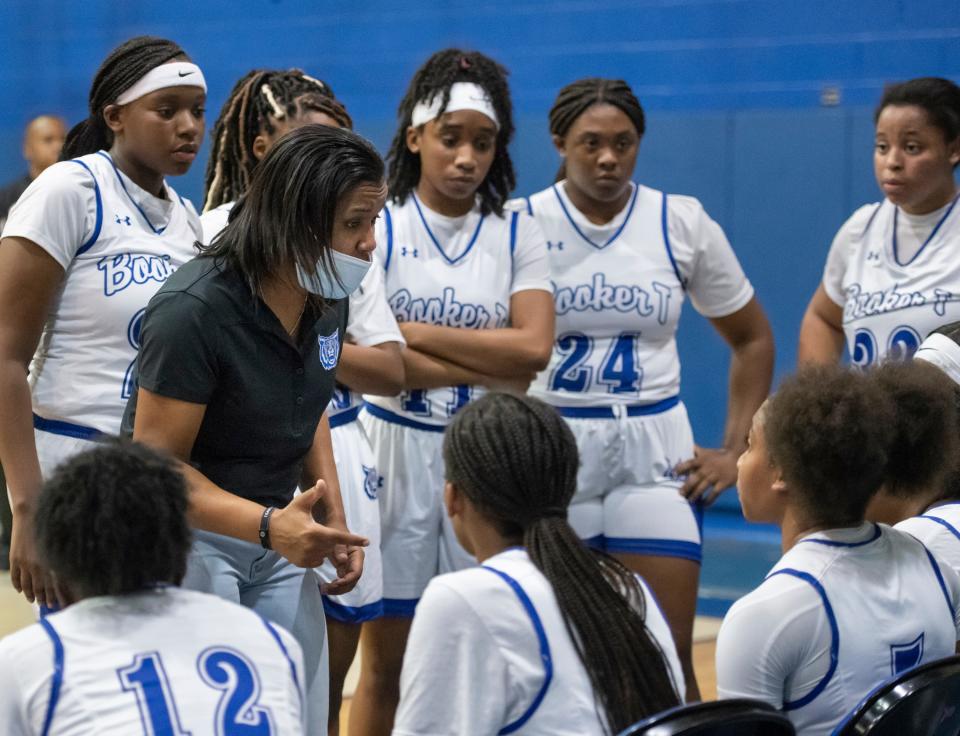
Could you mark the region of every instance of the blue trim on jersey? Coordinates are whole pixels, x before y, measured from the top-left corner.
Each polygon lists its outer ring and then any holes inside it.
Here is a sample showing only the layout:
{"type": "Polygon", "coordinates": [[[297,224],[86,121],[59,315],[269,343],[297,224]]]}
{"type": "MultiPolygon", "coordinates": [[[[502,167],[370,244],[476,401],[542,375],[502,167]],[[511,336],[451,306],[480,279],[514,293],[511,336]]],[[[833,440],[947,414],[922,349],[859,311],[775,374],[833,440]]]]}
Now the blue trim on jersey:
{"type": "Polygon", "coordinates": [[[539,691],[525,712],[516,720],[502,728],[497,734],[501,735],[510,734],[522,728],[534,714],[541,704],[553,679],[553,663],[549,645],[543,625],[534,605],[526,593],[517,581],[505,572],[490,566],[482,565],[480,567],[495,574],[506,582],[517,596],[524,608],[535,630],[540,650],[540,657],[545,669],[545,676],[544,681],[539,691]]]}
{"type": "Polygon", "coordinates": [[[671,557],[691,560],[699,564],[702,560],[702,546],[698,543],[680,540],[647,538],[622,538],[605,536],[605,551],[654,556],[671,557]]]}
{"type": "Polygon", "coordinates": [[[362,406],[356,406],[333,415],[328,418],[330,428],[332,429],[346,425],[354,421],[358,418],[362,406]]]}
{"type": "Polygon", "coordinates": [[[295,664],[291,657],[278,632],[270,621],[269,621],[258,613],[258,615],[268,631],[272,636],[289,664],[293,681],[301,700],[301,709],[303,706],[301,688],[295,664]]]}
{"type": "Polygon", "coordinates": [[[396,414],[379,406],[365,402],[364,406],[366,410],[373,416],[388,422],[430,432],[443,433],[447,427],[440,425],[434,425],[421,422],[396,414]]]}
{"type": "Polygon", "coordinates": [[[930,551],[921,543],[922,546],[930,562],[945,599],[951,615],[951,621],[956,621],[956,612],[948,590],[944,580],[938,563],[930,551]]]}
{"type": "Polygon", "coordinates": [[[42,736],[47,736],[50,732],[52,722],[62,686],[64,673],[64,649],[62,641],[56,631],[47,619],[43,618],[38,621],[51,640],[54,649],[53,666],[53,673],[51,682],[50,695],[45,716],[43,727],[41,732],[42,736]]]}
{"type": "Polygon", "coordinates": [[[92,441],[97,441],[105,436],[103,432],[86,426],[64,421],[47,419],[33,413],[33,425],[35,429],[53,434],[92,441]]]}
{"type": "Polygon", "coordinates": [[[385,206],[383,212],[384,212],[387,241],[386,242],[386,256],[384,266],[385,271],[389,268],[393,247],[393,231],[392,216],[388,207],[385,206]]]}
{"type": "Polygon", "coordinates": [[[383,598],[381,602],[383,609],[382,617],[399,618],[413,618],[416,606],[419,602],[419,598],[411,599],[399,599],[383,598]]]}
{"type": "Polygon", "coordinates": [[[766,579],[782,574],[793,576],[811,585],[821,598],[827,617],[831,633],[830,665],[827,672],[818,684],[805,696],[795,701],[785,701],[783,705],[783,711],[796,710],[813,702],[824,690],[835,673],[838,665],[839,647],[839,631],[836,618],[828,597],[821,583],[809,573],[790,568],[784,568],[770,573],[766,579]]]}
{"type": "Polygon", "coordinates": [[[145,212],[129,193],[124,183],[120,172],[112,158],[106,153],[98,150],[97,154],[102,156],[110,163],[114,170],[121,187],[128,198],[146,222],[154,234],[161,235],[166,229],[166,225],[158,229],[153,224],[147,216],[145,212]]]}
{"type": "Polygon", "coordinates": [[[454,265],[461,260],[471,251],[479,236],[483,223],[485,219],[485,215],[481,215],[474,232],[466,248],[460,255],[453,259],[448,256],[430,229],[420,207],[416,194],[411,194],[411,196],[422,224],[430,239],[444,258],[450,265],[454,265]]]}
{"type": "Polygon", "coordinates": [[[814,539],[808,538],[799,540],[799,543],[814,543],[832,547],[836,547],[853,548],[867,545],[877,540],[881,535],[881,530],[878,524],[873,523],[874,529],[874,534],[868,539],[858,542],[843,542],[821,539],[814,539]]]}
{"type": "Polygon", "coordinates": [[[83,162],[77,159],[71,159],[71,161],[81,166],[89,173],[93,180],[95,189],[94,188],[96,208],[95,224],[93,232],[90,238],[80,246],[75,255],[81,255],[91,248],[97,240],[101,231],[103,219],[103,211],[102,198],[98,182],[91,169],[83,162]]]}
{"type": "Polygon", "coordinates": [[[661,221],[662,233],[666,251],[674,272],[682,289],[686,291],[687,285],[686,281],[682,276],[677,263],[673,254],[668,231],[668,197],[666,193],[662,193],[661,221]]]}
{"type": "Polygon", "coordinates": [[[882,203],[877,205],[874,210],[871,214],[864,228],[859,237],[863,238],[869,230],[875,219],[882,207],[882,203]]]}
{"type": "Polygon", "coordinates": [[[589,244],[598,250],[602,250],[614,242],[624,230],[629,221],[638,197],[639,190],[639,186],[634,184],[634,191],[630,201],[627,213],[622,224],[610,238],[605,243],[601,245],[593,241],[582,232],[579,227],[570,214],[555,183],[552,188],[557,198],[561,208],[571,225],[580,237],[589,244]]]}
{"type": "Polygon", "coordinates": [[[335,602],[328,595],[323,595],[322,600],[325,614],[330,618],[342,623],[351,624],[358,624],[381,617],[384,613],[384,604],[382,600],[356,607],[348,606],[335,602]]]}
{"type": "Polygon", "coordinates": [[[926,248],[933,239],[941,227],[950,215],[960,198],[960,194],[956,194],[948,209],[930,233],[920,248],[909,261],[905,263],[901,263],[898,252],[897,228],[899,208],[895,206],[893,219],[892,236],[892,249],[895,262],[902,267],[908,266],[914,262],[926,248]]]}
{"type": "Polygon", "coordinates": [[[582,540],[585,545],[590,548],[599,551],[605,551],[605,538],[603,534],[599,534],[582,540]]]}
{"type": "Polygon", "coordinates": [[[62,610],[59,605],[55,604],[48,606],[45,604],[38,604],[38,609],[39,619],[43,619],[62,610]]]}
{"type": "Polygon", "coordinates": [[[612,406],[569,407],[559,406],[553,407],[561,416],[571,418],[607,419],[614,419],[624,414],[629,417],[644,416],[659,414],[667,411],[678,405],[680,401],[679,396],[675,396],[660,401],[647,404],[627,405],[620,412],[620,407],[612,406]]]}
{"type": "Polygon", "coordinates": [[[510,235],[510,246],[511,258],[514,255],[516,246],[517,227],[518,223],[519,213],[515,211],[511,212],[510,235]]]}
{"type": "Polygon", "coordinates": [[[526,204],[526,208],[527,212],[531,217],[534,215],[531,201],[529,197],[523,197],[526,204]]]}
{"type": "Polygon", "coordinates": [[[960,541],[960,530],[959,530],[947,521],[941,518],[924,514],[917,518],[927,519],[937,523],[944,527],[954,536],[960,541]]]}

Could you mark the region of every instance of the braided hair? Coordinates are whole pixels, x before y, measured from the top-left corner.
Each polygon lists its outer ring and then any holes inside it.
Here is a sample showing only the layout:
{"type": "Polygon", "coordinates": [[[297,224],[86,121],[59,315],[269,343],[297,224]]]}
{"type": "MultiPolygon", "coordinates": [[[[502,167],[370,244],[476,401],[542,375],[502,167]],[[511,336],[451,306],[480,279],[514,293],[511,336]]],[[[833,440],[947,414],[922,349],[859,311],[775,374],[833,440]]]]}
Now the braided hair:
{"type": "Polygon", "coordinates": [[[38,499],[34,520],[38,549],[46,563],[78,598],[132,593],[157,584],[180,584],[186,570],[192,535],[186,517],[188,502],[185,480],[171,460],[142,445],[117,440],[102,443],[65,461],[45,483],[38,499]]]}
{"type": "Polygon", "coordinates": [[[150,36],[138,36],[128,40],[113,50],[102,63],[94,77],[88,97],[89,117],[73,127],[67,135],[59,159],[65,160],[111,148],[113,136],[104,119],[103,112],[105,107],[116,102],[117,98],[153,69],[174,59],[189,59],[181,47],[172,41],[150,36]]]}
{"type": "Polygon", "coordinates": [[[262,133],[275,134],[277,121],[296,119],[311,111],[323,113],[334,119],[341,127],[352,129],[352,120],[342,103],[337,100],[330,86],[298,69],[280,70],[257,69],[249,72],[236,83],[221,110],[212,130],[212,152],[207,164],[204,184],[205,194],[204,211],[238,199],[249,187],[253,170],[258,161],[253,151],[254,140],[262,133]]]}
{"type": "MultiPolygon", "coordinates": [[[[645,132],[645,118],[642,106],[630,87],[623,79],[584,78],[567,85],[561,89],[549,113],[549,130],[552,136],[564,138],[576,120],[590,107],[596,104],[608,104],[616,107],[626,114],[635,127],[638,137],[642,137],[645,132]]],[[[566,177],[565,164],[561,164],[555,180],[560,181],[566,177]]]]}
{"type": "Polygon", "coordinates": [[[579,462],[576,444],[571,430],[555,410],[535,398],[491,392],[460,411],[446,431],[443,450],[447,479],[508,537],[521,537],[531,560],[551,584],[568,631],[604,711],[609,726],[615,734],[642,718],[680,704],[662,652],[645,625],[645,599],[636,576],[614,558],[586,547],[566,520],[567,508],[574,493],[579,462]]]}
{"type": "Polygon", "coordinates": [[[469,82],[481,86],[490,98],[500,126],[495,139],[495,155],[490,169],[477,191],[482,213],[502,215],[503,206],[516,184],[516,178],[508,147],[514,132],[511,101],[505,68],[482,53],[451,48],[434,53],[415,73],[398,109],[399,124],[387,157],[389,167],[388,184],[391,198],[401,205],[416,188],[420,179],[421,170],[420,157],[408,149],[406,139],[414,107],[423,101],[441,98],[441,114],[449,103],[451,86],[458,82],[469,82]]]}

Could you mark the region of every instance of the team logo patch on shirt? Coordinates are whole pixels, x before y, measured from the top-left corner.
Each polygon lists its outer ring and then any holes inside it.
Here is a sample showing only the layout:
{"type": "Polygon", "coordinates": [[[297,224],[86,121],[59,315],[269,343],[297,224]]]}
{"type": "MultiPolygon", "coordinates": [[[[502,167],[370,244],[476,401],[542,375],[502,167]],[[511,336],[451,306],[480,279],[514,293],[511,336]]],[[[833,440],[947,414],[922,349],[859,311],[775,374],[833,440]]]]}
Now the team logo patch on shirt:
{"type": "Polygon", "coordinates": [[[375,467],[371,467],[360,465],[364,474],[364,483],[363,488],[366,495],[372,500],[376,500],[379,489],[382,487],[384,481],[383,477],[379,475],[375,467]]]}
{"type": "Polygon", "coordinates": [[[896,675],[917,666],[922,662],[924,647],[924,633],[921,633],[915,640],[907,644],[896,644],[891,646],[891,671],[892,675],[896,675]]]}
{"type": "Polygon", "coordinates": [[[319,356],[321,364],[326,370],[331,370],[335,368],[337,364],[339,355],[339,331],[338,329],[328,336],[318,336],[319,350],[319,356]]]}

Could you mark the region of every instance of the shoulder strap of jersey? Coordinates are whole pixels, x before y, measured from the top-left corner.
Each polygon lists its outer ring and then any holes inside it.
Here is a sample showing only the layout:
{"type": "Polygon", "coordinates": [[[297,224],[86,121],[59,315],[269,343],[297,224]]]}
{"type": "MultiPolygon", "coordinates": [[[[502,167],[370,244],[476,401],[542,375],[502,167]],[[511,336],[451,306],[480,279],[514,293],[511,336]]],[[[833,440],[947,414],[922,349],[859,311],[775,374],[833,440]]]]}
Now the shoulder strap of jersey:
{"type": "Polygon", "coordinates": [[[946,585],[938,562],[927,548],[917,540],[922,547],[933,569],[936,578],[943,594],[951,616],[951,621],[956,621],[956,612],[948,590],[946,585]]]}
{"type": "Polygon", "coordinates": [[[514,733],[524,726],[542,703],[553,677],[553,663],[548,640],[541,620],[530,598],[515,579],[503,571],[488,565],[484,565],[480,567],[497,575],[507,583],[519,599],[531,621],[536,633],[540,649],[541,660],[545,669],[545,675],[543,683],[539,691],[525,712],[517,719],[504,727],[498,732],[498,736],[514,733]]]}
{"type": "Polygon", "coordinates": [[[64,650],[62,642],[57,632],[46,617],[41,617],[39,623],[51,640],[54,651],[54,669],[51,681],[50,694],[45,716],[43,727],[41,732],[42,736],[48,736],[51,732],[51,726],[62,686],[64,669],[64,650]]]}
{"type": "Polygon", "coordinates": [[[824,607],[831,633],[830,665],[827,672],[817,685],[803,697],[793,701],[783,701],[783,711],[795,710],[807,705],[817,698],[825,689],[834,675],[838,665],[839,653],[839,630],[834,611],[825,590],[820,582],[809,573],[791,568],[785,568],[774,571],[766,579],[780,574],[793,576],[809,584],[819,595],[824,607]]]}
{"type": "Polygon", "coordinates": [[[661,223],[663,238],[667,254],[673,269],[682,289],[686,292],[687,284],[687,280],[682,276],[672,251],[668,228],[668,196],[666,192],[662,192],[661,219],[661,223]]]}
{"type": "Polygon", "coordinates": [[[387,238],[386,245],[386,255],[384,265],[384,271],[388,270],[392,254],[393,242],[393,236],[392,217],[389,206],[385,206],[383,212],[384,210],[385,225],[387,238]]]}
{"type": "Polygon", "coordinates": [[[81,255],[92,247],[98,239],[102,227],[103,217],[103,209],[101,192],[96,177],[86,163],[77,159],[71,159],[71,162],[75,163],[83,167],[90,175],[93,180],[96,206],[96,213],[94,229],[90,238],[77,249],[76,255],[81,255]]]}
{"type": "Polygon", "coordinates": [[[518,219],[520,213],[516,211],[511,212],[510,233],[510,249],[511,257],[512,259],[516,246],[516,242],[518,219]]]}

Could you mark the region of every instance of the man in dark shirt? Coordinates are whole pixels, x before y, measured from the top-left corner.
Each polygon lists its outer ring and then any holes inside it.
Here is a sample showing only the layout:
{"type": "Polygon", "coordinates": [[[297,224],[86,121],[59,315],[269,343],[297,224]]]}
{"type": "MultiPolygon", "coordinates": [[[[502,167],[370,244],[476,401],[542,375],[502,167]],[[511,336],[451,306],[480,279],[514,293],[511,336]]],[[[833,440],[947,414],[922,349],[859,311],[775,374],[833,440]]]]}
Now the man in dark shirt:
{"type": "Polygon", "coordinates": [[[42,115],[31,120],[26,127],[24,135],[23,155],[29,165],[28,173],[0,188],[0,227],[6,218],[9,210],[33,180],[45,169],[58,160],[66,133],[66,126],[62,118],[56,116],[42,115]]]}

